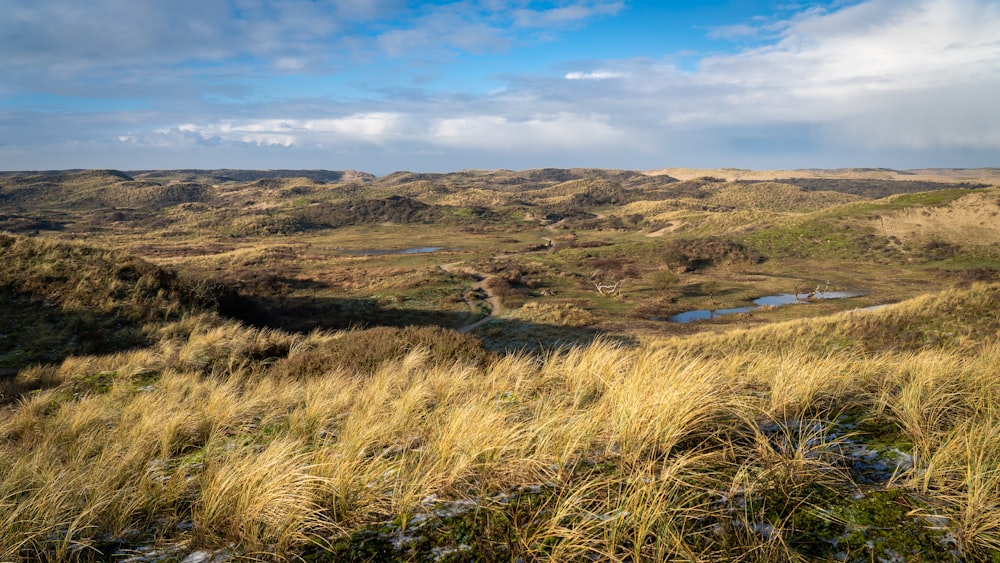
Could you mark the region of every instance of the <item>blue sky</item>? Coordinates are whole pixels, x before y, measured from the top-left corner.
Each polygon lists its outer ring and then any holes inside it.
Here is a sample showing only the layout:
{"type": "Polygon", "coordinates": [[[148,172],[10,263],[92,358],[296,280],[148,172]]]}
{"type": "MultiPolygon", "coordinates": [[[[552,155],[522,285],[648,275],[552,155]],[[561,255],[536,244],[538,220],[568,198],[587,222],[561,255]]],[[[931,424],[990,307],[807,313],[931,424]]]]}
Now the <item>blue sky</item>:
{"type": "Polygon", "coordinates": [[[653,2],[633,0],[493,0],[416,2],[399,0],[0,0],[0,169],[119,168],[302,168],[357,169],[383,174],[397,170],[444,171],[472,168],[590,167],[648,169],[667,167],[781,168],[879,166],[899,168],[1000,166],[1000,0],[886,0],[653,2]]]}

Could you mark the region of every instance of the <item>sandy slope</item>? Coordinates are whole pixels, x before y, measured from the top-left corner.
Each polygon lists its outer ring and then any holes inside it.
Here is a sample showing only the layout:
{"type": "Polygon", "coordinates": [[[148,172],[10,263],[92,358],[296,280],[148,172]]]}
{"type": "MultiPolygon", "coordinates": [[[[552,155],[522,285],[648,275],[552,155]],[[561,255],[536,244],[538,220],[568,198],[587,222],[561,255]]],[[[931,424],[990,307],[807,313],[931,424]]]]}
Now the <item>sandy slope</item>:
{"type": "Polygon", "coordinates": [[[729,181],[742,180],[764,181],[785,178],[825,178],[848,179],[867,179],[911,181],[958,182],[970,182],[1000,185],[1000,168],[940,169],[933,168],[908,170],[900,170],[865,168],[829,169],[765,170],[752,170],[731,168],[709,169],[677,168],[665,168],[643,172],[648,175],[667,175],[683,180],[707,176],[724,178],[729,181]]]}
{"type": "Polygon", "coordinates": [[[988,191],[973,193],[958,199],[943,207],[925,208],[910,208],[891,214],[884,215],[876,227],[884,230],[884,234],[907,241],[926,242],[934,240],[965,246],[982,246],[1000,244],[1000,192],[994,189],[988,191]]]}

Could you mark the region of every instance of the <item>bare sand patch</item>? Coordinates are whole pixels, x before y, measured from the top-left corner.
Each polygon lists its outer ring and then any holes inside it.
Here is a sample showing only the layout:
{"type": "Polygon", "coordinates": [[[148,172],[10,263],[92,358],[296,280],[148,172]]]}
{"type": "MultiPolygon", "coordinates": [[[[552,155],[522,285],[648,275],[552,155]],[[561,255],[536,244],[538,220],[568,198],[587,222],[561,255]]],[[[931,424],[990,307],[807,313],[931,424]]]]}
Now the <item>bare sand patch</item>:
{"type": "Polygon", "coordinates": [[[707,176],[721,178],[730,181],[746,180],[763,181],[793,178],[864,179],[874,180],[927,181],[950,183],[960,183],[964,182],[1000,185],[1000,168],[938,169],[934,168],[906,170],[898,170],[875,168],[817,169],[772,170],[754,170],[731,168],[703,169],[684,168],[665,168],[643,172],[649,176],[668,175],[683,181],[707,176]]]}
{"type": "Polygon", "coordinates": [[[645,236],[652,238],[661,237],[669,233],[676,231],[688,223],[681,221],[680,222],[672,223],[662,228],[652,232],[646,234],[645,236]]]}
{"type": "Polygon", "coordinates": [[[1000,191],[992,190],[969,194],[941,207],[926,207],[905,209],[890,215],[884,215],[877,223],[876,227],[883,230],[884,234],[910,242],[923,242],[934,240],[965,246],[984,246],[1000,244],[1000,191]]]}

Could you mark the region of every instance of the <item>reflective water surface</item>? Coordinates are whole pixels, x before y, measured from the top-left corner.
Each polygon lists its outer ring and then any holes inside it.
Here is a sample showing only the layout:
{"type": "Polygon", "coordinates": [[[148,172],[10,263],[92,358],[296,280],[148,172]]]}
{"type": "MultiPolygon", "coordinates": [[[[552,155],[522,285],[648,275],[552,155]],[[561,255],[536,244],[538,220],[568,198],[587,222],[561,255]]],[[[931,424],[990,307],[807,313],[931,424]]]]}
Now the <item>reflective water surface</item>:
{"type": "Polygon", "coordinates": [[[766,306],[774,307],[792,304],[800,304],[818,300],[838,299],[862,296],[862,292],[840,291],[828,291],[809,294],[781,294],[761,297],[753,301],[755,306],[709,310],[694,310],[669,317],[667,320],[671,322],[686,323],[694,321],[711,319],[717,316],[750,312],[766,306]]]}
{"type": "Polygon", "coordinates": [[[439,251],[443,249],[443,247],[414,247],[416,248],[400,249],[378,249],[356,250],[342,250],[343,254],[356,255],[381,255],[404,254],[416,254],[431,253],[439,251]]]}

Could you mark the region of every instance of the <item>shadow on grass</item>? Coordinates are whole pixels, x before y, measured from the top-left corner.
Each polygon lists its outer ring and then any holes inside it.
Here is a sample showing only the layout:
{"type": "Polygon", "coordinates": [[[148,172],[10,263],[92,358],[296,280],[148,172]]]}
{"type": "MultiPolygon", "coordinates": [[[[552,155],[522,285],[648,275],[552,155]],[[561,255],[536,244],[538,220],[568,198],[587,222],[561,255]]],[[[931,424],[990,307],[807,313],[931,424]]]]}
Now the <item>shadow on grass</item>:
{"type": "Polygon", "coordinates": [[[16,376],[22,369],[39,364],[59,364],[70,356],[112,353],[149,345],[140,324],[90,311],[64,311],[60,307],[46,304],[41,300],[0,292],[0,405],[14,401],[25,393],[58,385],[59,381],[46,379],[19,381],[16,376]]]}
{"type": "MultiPolygon", "coordinates": [[[[456,329],[477,319],[469,313],[405,308],[387,308],[370,299],[287,297],[240,297],[229,303],[220,304],[222,313],[254,326],[275,328],[293,332],[307,333],[315,329],[339,330],[384,327],[439,327],[456,329]]],[[[598,329],[568,327],[501,318],[493,320],[469,334],[482,339],[485,348],[499,352],[543,352],[559,348],[585,346],[602,336],[620,341],[624,345],[634,346],[636,341],[620,336],[612,336],[598,329]]]]}
{"type": "MultiPolygon", "coordinates": [[[[58,364],[70,356],[113,353],[150,345],[141,323],[88,310],[76,312],[45,304],[41,300],[9,294],[0,294],[3,322],[0,326],[0,401],[13,398],[28,390],[14,385],[14,379],[20,369],[39,364],[58,364]]],[[[351,356],[401,343],[379,340],[399,340],[401,333],[359,329],[438,329],[447,332],[476,320],[470,313],[401,308],[387,308],[370,299],[287,297],[246,297],[233,292],[218,293],[217,309],[223,315],[259,328],[274,328],[292,332],[307,333],[316,329],[333,330],[358,329],[356,340],[363,341],[351,356]]],[[[632,347],[636,342],[624,336],[611,335],[597,329],[561,326],[501,318],[492,320],[469,335],[485,353],[545,353],[555,350],[588,345],[599,338],[610,339],[632,347]]],[[[416,344],[427,345],[435,355],[448,339],[440,335],[432,337],[410,334],[416,344]]],[[[463,354],[472,358],[477,356],[467,350],[463,354]]]]}
{"type": "Polygon", "coordinates": [[[583,327],[573,327],[536,323],[521,320],[500,318],[491,321],[470,334],[480,337],[487,349],[499,352],[517,352],[540,353],[566,348],[587,346],[599,338],[616,342],[622,346],[633,347],[638,345],[638,341],[628,336],[608,333],[595,328],[583,327]]]}
{"type": "Polygon", "coordinates": [[[0,328],[0,375],[31,365],[41,363],[58,363],[72,355],[107,354],[148,344],[139,324],[122,318],[90,311],[67,311],[39,300],[7,293],[0,295],[0,306],[2,310],[0,328]]]}
{"type": "Polygon", "coordinates": [[[334,330],[357,328],[421,326],[437,326],[447,328],[456,328],[470,321],[469,313],[402,308],[385,308],[373,299],[328,297],[236,297],[227,302],[220,303],[220,313],[257,327],[275,328],[291,332],[307,333],[315,329],[334,330]]]}

